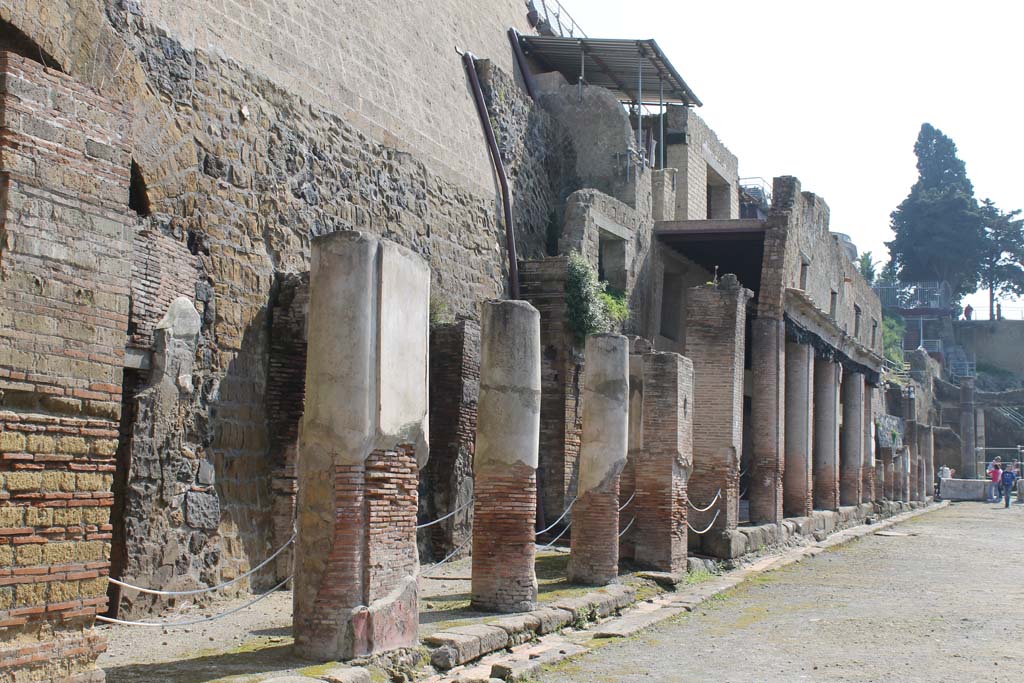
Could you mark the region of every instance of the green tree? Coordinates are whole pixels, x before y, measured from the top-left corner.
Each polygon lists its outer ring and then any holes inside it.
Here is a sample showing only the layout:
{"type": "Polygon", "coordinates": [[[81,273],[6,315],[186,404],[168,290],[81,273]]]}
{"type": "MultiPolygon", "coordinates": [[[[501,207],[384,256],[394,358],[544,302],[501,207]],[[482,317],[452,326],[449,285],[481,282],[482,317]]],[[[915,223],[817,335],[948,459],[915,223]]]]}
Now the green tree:
{"type": "Polygon", "coordinates": [[[859,272],[869,285],[874,285],[875,281],[877,268],[879,264],[873,259],[873,255],[871,251],[864,251],[858,258],[857,263],[859,272]]]}
{"type": "Polygon", "coordinates": [[[1024,232],[1022,228],[1024,220],[1017,218],[1022,212],[1017,210],[1006,213],[1002,211],[989,199],[985,199],[980,207],[985,233],[985,242],[981,266],[981,283],[989,292],[989,305],[990,319],[995,319],[995,299],[997,293],[1018,296],[1024,293],[1024,232]]]}
{"type": "Polygon", "coordinates": [[[922,127],[914,147],[919,175],[909,194],[891,215],[891,227],[895,233],[895,239],[886,243],[900,279],[903,283],[915,281],[946,281],[952,289],[954,302],[976,289],[985,241],[981,214],[963,162],[957,156],[956,146],[951,139],[926,122],[922,127]]]}

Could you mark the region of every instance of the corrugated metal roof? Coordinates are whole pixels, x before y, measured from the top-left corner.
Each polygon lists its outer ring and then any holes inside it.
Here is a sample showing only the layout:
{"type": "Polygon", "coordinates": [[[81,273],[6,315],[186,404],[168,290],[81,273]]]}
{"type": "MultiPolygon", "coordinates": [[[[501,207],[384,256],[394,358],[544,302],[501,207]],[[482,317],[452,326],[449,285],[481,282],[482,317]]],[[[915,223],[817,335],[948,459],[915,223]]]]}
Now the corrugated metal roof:
{"type": "Polygon", "coordinates": [[[701,107],[701,102],[664,55],[654,40],[605,39],[547,36],[520,36],[525,54],[550,69],[562,73],[570,83],[576,83],[582,71],[585,83],[606,88],[625,101],[635,102],[639,100],[641,85],[643,104],[657,104],[659,100],[659,82],[664,85],[664,102],[701,107]]]}

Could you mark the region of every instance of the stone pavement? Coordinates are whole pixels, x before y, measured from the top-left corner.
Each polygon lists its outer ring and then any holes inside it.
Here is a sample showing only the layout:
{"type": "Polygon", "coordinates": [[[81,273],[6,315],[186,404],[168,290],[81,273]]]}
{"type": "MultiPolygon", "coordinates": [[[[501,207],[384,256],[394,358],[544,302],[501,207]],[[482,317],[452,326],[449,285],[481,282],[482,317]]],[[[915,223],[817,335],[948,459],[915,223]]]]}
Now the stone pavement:
{"type": "Polygon", "coordinates": [[[1017,681],[1024,669],[1018,650],[1022,630],[1014,615],[1024,596],[1024,569],[1020,562],[1024,548],[1024,508],[962,502],[912,519],[840,547],[828,540],[830,547],[809,560],[761,575],[637,636],[618,640],[546,669],[536,677],[544,683],[571,681],[661,682],[838,681],[1017,681]]]}

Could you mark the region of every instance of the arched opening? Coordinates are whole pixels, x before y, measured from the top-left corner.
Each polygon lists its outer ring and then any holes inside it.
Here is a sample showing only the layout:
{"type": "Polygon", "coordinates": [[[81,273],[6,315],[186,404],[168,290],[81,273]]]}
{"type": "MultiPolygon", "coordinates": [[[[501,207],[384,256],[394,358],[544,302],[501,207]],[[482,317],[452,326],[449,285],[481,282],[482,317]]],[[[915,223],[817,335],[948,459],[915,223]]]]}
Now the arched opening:
{"type": "Polygon", "coordinates": [[[44,50],[25,33],[9,22],[0,20],[0,50],[14,53],[31,60],[40,63],[49,68],[64,72],[63,66],[53,56],[44,50]]]}
{"type": "Polygon", "coordinates": [[[151,214],[151,208],[146,185],[141,169],[134,159],[131,163],[130,173],[129,196],[129,206],[138,216],[146,217],[151,214]]]}

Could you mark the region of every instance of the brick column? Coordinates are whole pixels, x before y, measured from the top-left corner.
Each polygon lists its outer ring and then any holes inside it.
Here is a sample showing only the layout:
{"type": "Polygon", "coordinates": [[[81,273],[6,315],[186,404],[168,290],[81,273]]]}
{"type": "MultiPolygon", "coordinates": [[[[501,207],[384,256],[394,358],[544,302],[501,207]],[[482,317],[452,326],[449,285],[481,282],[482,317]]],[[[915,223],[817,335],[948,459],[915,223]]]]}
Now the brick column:
{"type": "Polygon", "coordinates": [[[876,477],[875,448],[875,423],[873,413],[873,397],[875,388],[866,384],[864,393],[863,416],[863,440],[862,495],[862,502],[872,502],[876,500],[876,486],[875,481],[876,477]]]}
{"type": "Polygon", "coordinates": [[[858,505],[862,499],[863,435],[864,401],[864,375],[856,372],[844,373],[841,390],[842,394],[842,410],[843,420],[840,438],[840,505],[858,505]]]}
{"type": "Polygon", "coordinates": [[[975,411],[975,442],[977,455],[976,460],[982,460],[986,461],[990,460],[986,452],[987,443],[986,438],[986,426],[985,413],[984,409],[980,408],[975,411]]]}
{"type": "MultiPolygon", "coordinates": [[[[636,463],[642,454],[643,438],[643,356],[652,350],[651,342],[640,337],[629,337],[629,416],[627,461],[620,478],[619,497],[621,506],[626,505],[620,514],[620,526],[623,530],[635,516],[635,509],[629,499],[635,500],[635,485],[636,463]]],[[[635,525],[619,538],[619,550],[620,558],[634,558],[633,540],[635,525]]]]}
{"type": "Polygon", "coordinates": [[[960,478],[972,479],[977,478],[978,473],[977,462],[977,455],[975,451],[976,441],[974,396],[975,382],[974,377],[963,377],[960,383],[960,425],[961,449],[961,465],[959,474],[960,478]]]}
{"type": "Polygon", "coordinates": [[[719,510],[714,529],[735,529],[739,522],[739,470],[742,439],[744,365],[746,306],[753,293],[741,287],[734,275],[724,275],[717,285],[707,285],[690,288],[687,295],[685,355],[698,370],[694,375],[693,390],[693,470],[687,482],[688,497],[698,506],[705,508],[721,490],[721,501],[707,512],[693,513],[698,520],[693,525],[703,529],[719,510]]]}
{"type": "Polygon", "coordinates": [[[305,409],[300,436],[298,519],[299,533],[295,548],[293,624],[296,651],[303,657],[326,661],[364,656],[395,648],[416,646],[418,638],[416,518],[418,459],[426,454],[429,269],[421,258],[396,245],[359,232],[338,232],[313,239],[311,263],[305,409]]]}
{"type": "Polygon", "coordinates": [[[899,453],[899,478],[900,490],[899,501],[908,502],[911,500],[910,459],[910,451],[908,447],[904,446],[899,453]]]}
{"type": "Polygon", "coordinates": [[[656,570],[679,574],[686,570],[687,550],[687,479],[692,466],[692,448],[693,368],[690,360],[677,354],[656,352],[644,355],[643,448],[636,465],[636,496],[633,506],[636,519],[634,529],[635,559],[637,563],[656,570]]]}
{"type": "Polygon", "coordinates": [[[784,514],[788,517],[800,517],[809,515],[813,507],[813,478],[812,455],[814,417],[813,413],[814,369],[815,361],[813,348],[809,345],[792,342],[786,342],[785,437],[784,514]]]}
{"type": "Polygon", "coordinates": [[[875,458],[875,468],[874,489],[876,501],[886,498],[886,477],[885,462],[880,451],[875,458]]]}
{"type": "Polygon", "coordinates": [[[627,338],[619,335],[594,335],[587,338],[585,348],[585,371],[583,381],[583,416],[577,500],[573,510],[571,548],[568,575],[571,582],[600,585],[614,582],[618,576],[619,490],[619,476],[627,458],[629,409],[629,359],[627,338]]]}
{"type": "Polygon", "coordinates": [[[919,430],[919,449],[924,462],[925,474],[924,480],[925,484],[924,499],[929,500],[934,498],[935,483],[934,452],[934,427],[930,425],[922,425],[919,430]]]}
{"type": "Polygon", "coordinates": [[[839,506],[839,386],[841,370],[839,365],[826,359],[816,358],[814,362],[814,404],[813,415],[814,419],[813,440],[813,504],[815,509],[824,510],[837,510],[839,506]]]}
{"type": "Polygon", "coordinates": [[[752,322],[752,359],[753,389],[751,421],[752,454],[749,491],[751,522],[755,524],[778,523],[783,519],[783,492],[782,479],[784,464],[785,376],[785,322],[779,318],[759,317],[752,322]]]}
{"type": "Polygon", "coordinates": [[[535,609],[537,602],[537,585],[535,573],[535,535],[538,450],[541,406],[540,315],[530,304],[520,301],[493,301],[483,304],[481,331],[481,373],[476,448],[474,463],[475,489],[471,600],[473,607],[483,611],[513,612],[535,609]]]}
{"type": "Polygon", "coordinates": [[[896,465],[893,448],[883,449],[882,459],[885,472],[885,478],[884,497],[889,500],[896,500],[898,490],[896,465]]]}
{"type": "Polygon", "coordinates": [[[921,480],[920,465],[920,458],[915,456],[912,451],[910,456],[909,479],[909,499],[912,501],[920,501],[920,484],[921,480]]]}

